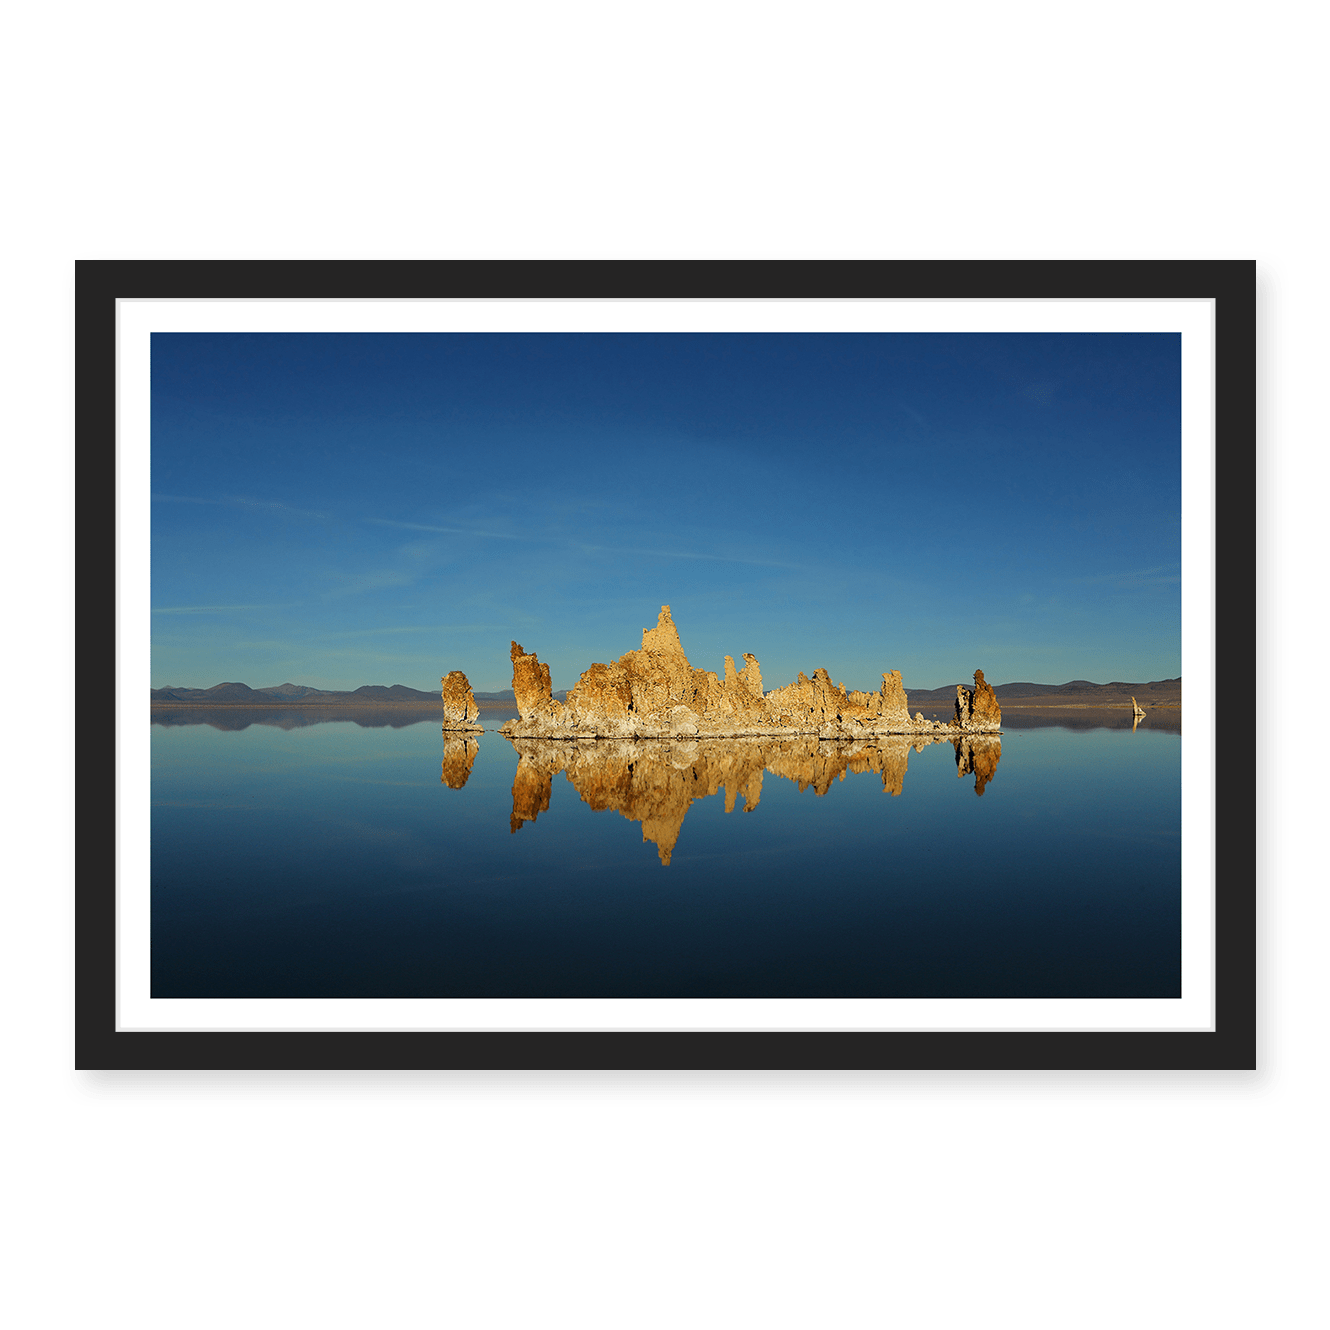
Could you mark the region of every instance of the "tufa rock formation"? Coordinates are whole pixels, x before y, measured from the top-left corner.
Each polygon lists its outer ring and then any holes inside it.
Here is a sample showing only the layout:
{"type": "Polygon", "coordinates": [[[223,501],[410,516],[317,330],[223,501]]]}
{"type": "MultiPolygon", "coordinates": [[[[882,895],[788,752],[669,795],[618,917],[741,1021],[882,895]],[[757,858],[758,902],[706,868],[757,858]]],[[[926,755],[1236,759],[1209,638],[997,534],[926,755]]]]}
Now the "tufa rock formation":
{"type": "Polygon", "coordinates": [[[1001,716],[999,704],[993,689],[985,680],[982,670],[976,670],[974,676],[975,688],[970,691],[958,685],[955,706],[955,726],[964,731],[994,731],[1000,728],[1001,716]]]}
{"type": "Polygon", "coordinates": [[[513,688],[520,718],[501,727],[511,737],[696,737],[817,735],[826,738],[854,738],[898,734],[949,737],[955,732],[997,732],[1001,714],[994,693],[977,670],[975,692],[960,689],[956,720],[953,726],[911,717],[899,670],[883,674],[880,692],[864,693],[833,682],[825,669],[815,670],[811,679],[801,672],[792,684],[765,693],[758,660],[745,652],[743,670],[736,669],[733,657],[725,656],[724,677],[692,666],[686,657],[668,606],[662,606],[656,627],[643,631],[642,646],[610,664],[592,664],[562,703],[552,697],[549,667],[512,642],[513,688]]]}
{"type": "Polygon", "coordinates": [[[516,704],[523,720],[558,722],[563,719],[563,704],[552,697],[550,672],[548,665],[540,663],[534,653],[526,653],[518,643],[513,640],[510,653],[513,669],[513,688],[516,704]]]}
{"type": "Polygon", "coordinates": [[[444,709],[444,731],[484,730],[479,721],[479,709],[466,676],[462,671],[452,671],[447,677],[441,680],[444,709]]]}

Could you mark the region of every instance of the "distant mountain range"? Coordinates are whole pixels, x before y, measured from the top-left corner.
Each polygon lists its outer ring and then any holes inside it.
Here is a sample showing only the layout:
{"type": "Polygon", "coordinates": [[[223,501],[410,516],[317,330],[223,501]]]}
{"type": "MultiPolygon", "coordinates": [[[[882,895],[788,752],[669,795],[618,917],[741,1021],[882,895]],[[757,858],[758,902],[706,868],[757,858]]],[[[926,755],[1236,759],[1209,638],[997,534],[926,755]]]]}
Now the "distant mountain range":
{"type": "MultiPolygon", "coordinates": [[[[250,688],[249,684],[215,684],[209,688],[180,688],[168,683],[164,688],[152,688],[152,701],[157,702],[186,702],[197,704],[268,706],[278,701],[299,706],[310,705],[378,706],[399,704],[403,702],[430,702],[442,709],[444,699],[437,693],[422,693],[419,688],[407,688],[406,684],[368,684],[348,692],[324,688],[309,688],[304,684],[278,684],[276,688],[250,688]]],[[[475,700],[498,706],[517,706],[510,687],[499,693],[474,693],[475,700]]],[[[569,695],[566,689],[554,695],[561,701],[569,695]]]]}
{"type": "MultiPolygon", "coordinates": [[[[410,703],[431,703],[443,707],[439,691],[428,692],[397,684],[391,686],[367,685],[352,691],[327,690],[289,683],[278,686],[254,689],[243,683],[225,682],[206,689],[186,688],[170,686],[151,690],[151,701],[156,703],[229,704],[326,704],[371,705],[410,703]]],[[[505,694],[478,694],[477,701],[512,701],[514,695],[510,691],[505,694]]]]}
{"type": "MultiPolygon", "coordinates": [[[[1100,685],[1083,679],[1058,685],[1017,682],[993,686],[999,701],[1017,701],[1028,698],[1046,699],[1058,696],[1080,699],[1101,699],[1106,703],[1135,696],[1140,701],[1180,697],[1182,682],[1179,678],[1144,683],[1114,682],[1100,685]]],[[[949,703],[955,700],[957,684],[930,690],[905,688],[910,701],[949,703]]],[[[973,681],[967,680],[964,686],[971,687],[973,681]]]]}
{"type": "MultiPolygon", "coordinates": [[[[279,686],[254,689],[243,683],[224,682],[207,689],[186,688],[171,686],[151,690],[152,703],[227,704],[311,704],[376,705],[410,703],[431,703],[442,707],[440,692],[416,690],[400,684],[390,686],[366,685],[352,691],[324,690],[287,682],[279,686]]],[[[1106,704],[1123,701],[1133,695],[1141,702],[1181,699],[1181,677],[1173,679],[1143,683],[1114,682],[1101,684],[1078,680],[1059,685],[1018,682],[994,686],[999,701],[1019,702],[1026,699],[1072,698],[1090,704],[1098,700],[1106,704]]],[[[906,688],[910,705],[948,705],[955,699],[956,684],[930,690],[906,688]]],[[[498,692],[477,692],[473,694],[480,704],[516,706],[512,689],[498,692]]],[[[553,696],[565,701],[567,690],[558,690],[553,696]]]]}

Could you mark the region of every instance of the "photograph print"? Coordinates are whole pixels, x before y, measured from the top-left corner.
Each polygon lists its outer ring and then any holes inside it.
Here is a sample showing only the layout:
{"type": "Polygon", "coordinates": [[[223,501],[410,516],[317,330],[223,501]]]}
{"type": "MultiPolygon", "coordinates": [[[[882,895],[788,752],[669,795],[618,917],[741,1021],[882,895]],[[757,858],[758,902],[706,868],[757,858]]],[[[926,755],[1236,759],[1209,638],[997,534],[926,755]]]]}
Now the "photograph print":
{"type": "Polygon", "coordinates": [[[1182,993],[1182,337],[1171,331],[773,331],[165,331],[151,334],[151,999],[473,999],[805,1001],[836,1026],[831,1000],[1169,1000],[1182,993]]]}

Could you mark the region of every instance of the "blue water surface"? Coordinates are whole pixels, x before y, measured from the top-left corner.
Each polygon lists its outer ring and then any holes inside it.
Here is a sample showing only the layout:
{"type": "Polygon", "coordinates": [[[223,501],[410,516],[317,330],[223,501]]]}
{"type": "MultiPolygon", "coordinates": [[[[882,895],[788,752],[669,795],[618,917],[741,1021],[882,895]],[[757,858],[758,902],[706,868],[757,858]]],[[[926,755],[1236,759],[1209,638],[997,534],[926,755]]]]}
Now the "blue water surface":
{"type": "Polygon", "coordinates": [[[1180,735],[1150,730],[1038,728],[1005,732],[998,768],[979,798],[947,742],[913,753],[898,797],[871,771],[836,779],[823,796],[766,772],[757,809],[726,812],[724,793],[689,805],[667,867],[636,821],[590,807],[562,774],[554,776],[547,810],[510,832],[517,753],[501,734],[480,735],[473,767],[461,789],[441,782],[443,743],[437,718],[396,728],[332,722],[287,729],[257,723],[236,731],[198,724],[153,725],[152,990],[155,997],[740,996],[759,997],[1174,997],[1180,989],[1180,735]]]}

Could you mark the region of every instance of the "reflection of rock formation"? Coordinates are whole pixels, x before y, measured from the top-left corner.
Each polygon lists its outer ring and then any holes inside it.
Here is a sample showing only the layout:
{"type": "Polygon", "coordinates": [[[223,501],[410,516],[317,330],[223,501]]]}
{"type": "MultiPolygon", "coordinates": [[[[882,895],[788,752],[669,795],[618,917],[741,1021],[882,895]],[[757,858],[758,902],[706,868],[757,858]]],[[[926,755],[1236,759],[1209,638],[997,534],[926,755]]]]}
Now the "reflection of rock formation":
{"type": "Polygon", "coordinates": [[[668,865],[686,812],[693,801],[725,790],[725,812],[733,812],[740,796],[749,813],[758,807],[765,771],[797,783],[801,791],[811,787],[819,797],[848,772],[879,774],[887,794],[900,795],[910,749],[919,750],[935,740],[929,737],[888,736],[869,741],[819,741],[815,736],[755,738],[687,740],[670,742],[603,739],[575,742],[520,738],[510,740],[520,756],[513,787],[512,832],[548,808],[553,776],[562,772],[585,803],[597,811],[611,810],[642,824],[644,841],[655,843],[662,863],[668,865]]]}
{"type": "Polygon", "coordinates": [[[478,749],[478,741],[469,737],[458,737],[449,734],[445,731],[441,776],[441,782],[453,789],[460,789],[464,787],[470,775],[478,749]]]}
{"type": "Polygon", "coordinates": [[[975,688],[970,690],[958,685],[955,706],[955,724],[965,731],[989,731],[998,729],[1001,722],[1000,706],[992,688],[985,680],[982,670],[976,670],[974,676],[975,688]]]}
{"type": "Polygon", "coordinates": [[[479,710],[465,673],[453,670],[447,677],[441,680],[444,709],[444,730],[482,730],[483,726],[479,722],[479,710]]]}
{"type": "Polygon", "coordinates": [[[510,822],[510,832],[515,833],[525,822],[535,821],[539,813],[548,810],[553,776],[561,768],[556,760],[559,755],[556,750],[523,752],[519,750],[519,761],[512,789],[513,806],[510,822]]]}
{"type": "Polygon", "coordinates": [[[1001,754],[1001,740],[998,736],[978,735],[967,735],[952,741],[955,747],[958,779],[970,774],[975,774],[975,795],[982,796],[986,786],[993,779],[1001,754]]]}
{"type": "Polygon", "coordinates": [[[872,693],[848,690],[819,668],[810,679],[801,672],[793,683],[765,694],[758,660],[746,653],[742,671],[726,656],[723,678],[689,664],[667,605],[662,607],[656,627],[643,632],[642,647],[607,665],[596,663],[584,672],[564,704],[552,697],[549,667],[513,642],[513,687],[520,718],[502,727],[512,737],[649,737],[817,735],[824,738],[864,738],[895,734],[948,737],[956,731],[995,731],[1001,723],[996,696],[977,671],[975,692],[964,691],[965,711],[952,726],[910,715],[899,671],[882,674],[882,689],[872,693]]]}

